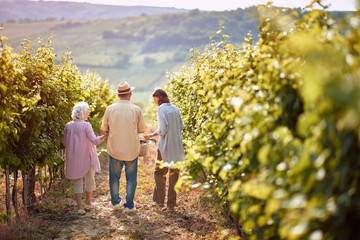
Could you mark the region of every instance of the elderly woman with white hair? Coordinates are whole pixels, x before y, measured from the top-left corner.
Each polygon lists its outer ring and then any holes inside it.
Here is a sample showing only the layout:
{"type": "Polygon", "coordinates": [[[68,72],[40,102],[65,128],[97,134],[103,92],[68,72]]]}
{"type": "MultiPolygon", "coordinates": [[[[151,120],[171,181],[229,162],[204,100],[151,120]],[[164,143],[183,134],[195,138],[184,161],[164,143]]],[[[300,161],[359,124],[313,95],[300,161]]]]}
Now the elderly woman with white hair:
{"type": "Polygon", "coordinates": [[[86,122],[89,112],[89,105],[85,102],[79,102],[74,107],[72,113],[73,121],[66,124],[64,132],[63,142],[62,142],[66,150],[66,172],[65,174],[66,178],[71,179],[74,184],[74,192],[79,214],[85,214],[84,208],[82,202],[82,196],[84,189],[83,178],[85,181],[86,203],[85,210],[90,210],[92,203],[91,204],[92,192],[96,189],[95,180],[95,172],[100,172],[101,169],[96,149],[96,145],[100,144],[108,135],[104,135],[96,137],[90,123],[86,122]]]}

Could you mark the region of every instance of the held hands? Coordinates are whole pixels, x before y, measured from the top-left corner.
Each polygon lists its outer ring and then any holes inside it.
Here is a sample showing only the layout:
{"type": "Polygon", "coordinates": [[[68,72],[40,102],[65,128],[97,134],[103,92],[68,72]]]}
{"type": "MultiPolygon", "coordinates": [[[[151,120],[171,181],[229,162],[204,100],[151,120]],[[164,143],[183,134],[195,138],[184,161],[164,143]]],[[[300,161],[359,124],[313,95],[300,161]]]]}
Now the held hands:
{"type": "Polygon", "coordinates": [[[147,141],[148,140],[158,135],[155,131],[154,133],[149,134],[145,134],[144,137],[147,141]]]}
{"type": "Polygon", "coordinates": [[[106,138],[108,137],[109,133],[107,132],[103,135],[102,135],[100,140],[102,141],[106,138]]]}
{"type": "Polygon", "coordinates": [[[147,140],[149,140],[152,136],[152,134],[147,134],[143,136],[145,137],[144,138],[147,140]]]}

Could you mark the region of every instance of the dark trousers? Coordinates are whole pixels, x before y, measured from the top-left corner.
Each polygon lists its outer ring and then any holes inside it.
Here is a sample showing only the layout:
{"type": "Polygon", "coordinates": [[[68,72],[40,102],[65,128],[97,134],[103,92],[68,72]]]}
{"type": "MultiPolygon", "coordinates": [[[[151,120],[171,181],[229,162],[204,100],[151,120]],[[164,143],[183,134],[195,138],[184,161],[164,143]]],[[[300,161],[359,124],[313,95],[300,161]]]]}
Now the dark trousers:
{"type": "MultiPolygon", "coordinates": [[[[153,201],[157,203],[161,206],[164,206],[165,199],[166,179],[168,171],[169,173],[169,182],[167,198],[167,207],[173,209],[176,205],[176,193],[174,189],[174,187],[179,177],[179,170],[177,169],[173,169],[163,166],[161,166],[161,164],[157,162],[156,166],[154,171],[155,185],[153,196],[153,201]]],[[[157,154],[157,159],[158,161],[162,161],[162,159],[160,151],[158,149],[157,154]]]]}

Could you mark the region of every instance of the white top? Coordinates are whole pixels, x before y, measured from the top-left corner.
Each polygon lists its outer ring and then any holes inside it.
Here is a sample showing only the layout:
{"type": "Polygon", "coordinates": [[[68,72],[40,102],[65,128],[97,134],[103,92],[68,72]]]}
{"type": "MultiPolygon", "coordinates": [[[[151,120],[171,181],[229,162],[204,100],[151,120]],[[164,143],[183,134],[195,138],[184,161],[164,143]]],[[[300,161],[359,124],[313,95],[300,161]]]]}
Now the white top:
{"type": "Polygon", "coordinates": [[[157,148],[161,152],[162,161],[172,164],[185,159],[181,133],[181,131],[184,127],[181,117],[179,109],[174,105],[170,103],[162,103],[158,108],[157,118],[158,120],[158,127],[155,132],[160,136],[157,148]]]}

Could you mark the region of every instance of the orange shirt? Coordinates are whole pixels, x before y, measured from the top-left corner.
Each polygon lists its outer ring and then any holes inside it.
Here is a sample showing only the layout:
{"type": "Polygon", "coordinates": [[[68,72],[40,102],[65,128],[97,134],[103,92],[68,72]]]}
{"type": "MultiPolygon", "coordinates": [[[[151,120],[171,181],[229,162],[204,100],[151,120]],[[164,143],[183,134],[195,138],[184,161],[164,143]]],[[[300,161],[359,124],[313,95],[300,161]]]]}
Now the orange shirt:
{"type": "Polygon", "coordinates": [[[135,159],[139,155],[140,149],[139,133],[144,133],[146,126],[144,118],[141,109],[137,106],[131,103],[127,100],[119,100],[118,102],[107,107],[103,119],[101,127],[102,131],[110,133],[107,139],[107,151],[110,156],[116,159],[126,161],[131,161],[135,159]]]}

